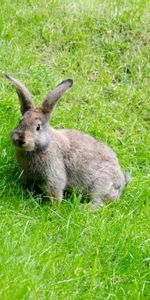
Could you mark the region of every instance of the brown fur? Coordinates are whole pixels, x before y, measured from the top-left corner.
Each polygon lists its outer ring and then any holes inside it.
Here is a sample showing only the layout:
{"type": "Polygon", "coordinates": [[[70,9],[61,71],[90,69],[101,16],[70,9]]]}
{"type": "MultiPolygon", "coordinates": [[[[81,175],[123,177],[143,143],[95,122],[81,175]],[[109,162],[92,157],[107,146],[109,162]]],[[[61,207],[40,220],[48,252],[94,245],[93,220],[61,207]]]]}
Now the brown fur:
{"type": "Polygon", "coordinates": [[[92,197],[94,207],[102,205],[107,199],[115,199],[119,198],[126,184],[125,174],[122,171],[115,153],[108,146],[88,135],[79,131],[66,129],[55,130],[47,123],[54,106],[58,100],[73,84],[72,80],[68,79],[59,84],[52,92],[47,95],[40,108],[35,108],[30,94],[26,88],[17,80],[6,73],[6,77],[13,82],[20,97],[21,105],[21,110],[23,115],[18,126],[12,131],[11,136],[12,141],[16,148],[17,159],[23,172],[24,179],[28,182],[36,182],[47,196],[51,196],[58,201],[62,200],[64,190],[68,187],[78,187],[88,192],[92,197]]]}

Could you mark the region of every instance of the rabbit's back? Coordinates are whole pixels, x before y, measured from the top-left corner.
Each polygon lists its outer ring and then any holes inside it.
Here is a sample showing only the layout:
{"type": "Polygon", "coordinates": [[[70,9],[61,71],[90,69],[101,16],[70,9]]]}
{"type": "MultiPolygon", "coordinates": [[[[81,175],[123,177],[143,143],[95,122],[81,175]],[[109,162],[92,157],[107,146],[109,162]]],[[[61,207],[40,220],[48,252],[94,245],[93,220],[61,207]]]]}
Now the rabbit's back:
{"type": "MultiPolygon", "coordinates": [[[[64,162],[66,167],[68,178],[68,186],[78,186],[90,191],[97,189],[101,189],[102,193],[111,197],[111,195],[108,195],[110,190],[115,189],[117,192],[118,198],[125,185],[125,177],[122,171],[120,166],[116,155],[113,150],[103,143],[97,140],[91,136],[82,132],[74,130],[64,130],[59,131],[69,140],[69,150],[64,153],[64,162]]],[[[114,194],[114,199],[116,196],[114,194]]]]}

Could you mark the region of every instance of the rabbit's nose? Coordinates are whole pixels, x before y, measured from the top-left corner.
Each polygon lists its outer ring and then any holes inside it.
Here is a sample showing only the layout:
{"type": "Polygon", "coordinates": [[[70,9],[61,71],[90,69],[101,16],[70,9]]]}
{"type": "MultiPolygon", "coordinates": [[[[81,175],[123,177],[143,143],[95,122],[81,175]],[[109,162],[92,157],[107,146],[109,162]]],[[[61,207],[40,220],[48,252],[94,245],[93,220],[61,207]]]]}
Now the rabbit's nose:
{"type": "Polygon", "coordinates": [[[25,138],[23,133],[19,131],[14,130],[11,134],[11,137],[14,143],[20,146],[23,146],[21,145],[25,144],[25,138]]]}
{"type": "Polygon", "coordinates": [[[25,144],[25,140],[24,137],[20,136],[18,140],[18,141],[19,146],[23,146],[21,145],[25,144]]]}

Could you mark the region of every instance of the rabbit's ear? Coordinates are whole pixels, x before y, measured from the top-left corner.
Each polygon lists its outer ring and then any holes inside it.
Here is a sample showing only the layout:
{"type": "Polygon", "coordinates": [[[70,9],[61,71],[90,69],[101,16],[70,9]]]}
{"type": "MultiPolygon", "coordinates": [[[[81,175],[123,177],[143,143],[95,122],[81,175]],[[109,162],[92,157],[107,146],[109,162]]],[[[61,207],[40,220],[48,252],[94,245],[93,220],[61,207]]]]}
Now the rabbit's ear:
{"type": "Polygon", "coordinates": [[[4,72],[4,76],[11,81],[14,85],[16,89],[17,93],[19,97],[21,107],[20,108],[22,114],[23,114],[28,110],[34,108],[35,108],[35,106],[32,99],[32,96],[26,87],[20,82],[16,79],[10,76],[9,74],[5,73],[4,72]]]}
{"type": "Polygon", "coordinates": [[[49,117],[53,109],[56,104],[58,99],[69,89],[70,89],[73,84],[73,80],[69,79],[63,81],[59,84],[47,95],[40,108],[44,113],[45,114],[49,117]]]}

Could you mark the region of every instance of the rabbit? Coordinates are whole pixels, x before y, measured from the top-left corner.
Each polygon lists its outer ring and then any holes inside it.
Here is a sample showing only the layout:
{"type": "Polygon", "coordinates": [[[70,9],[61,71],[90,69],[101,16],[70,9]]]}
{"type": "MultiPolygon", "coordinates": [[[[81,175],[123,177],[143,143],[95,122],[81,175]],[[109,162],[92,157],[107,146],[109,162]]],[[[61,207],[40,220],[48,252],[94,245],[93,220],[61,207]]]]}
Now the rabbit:
{"type": "Polygon", "coordinates": [[[113,150],[102,142],[87,134],[73,129],[62,129],[56,130],[49,125],[49,120],[53,110],[59,98],[73,86],[73,80],[69,79],[63,81],[54,88],[46,97],[38,109],[36,108],[31,95],[27,88],[18,80],[5,73],[4,76],[12,82],[16,89],[20,100],[20,107],[22,115],[19,125],[11,132],[11,141],[15,147],[17,160],[22,170],[24,180],[28,183],[36,183],[45,195],[57,203],[62,202],[64,190],[71,187],[80,189],[87,192],[91,198],[93,207],[99,207],[103,205],[106,200],[114,200],[119,198],[127,183],[127,178],[121,169],[116,155],[113,150]]]}

